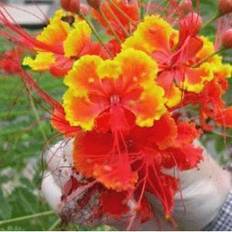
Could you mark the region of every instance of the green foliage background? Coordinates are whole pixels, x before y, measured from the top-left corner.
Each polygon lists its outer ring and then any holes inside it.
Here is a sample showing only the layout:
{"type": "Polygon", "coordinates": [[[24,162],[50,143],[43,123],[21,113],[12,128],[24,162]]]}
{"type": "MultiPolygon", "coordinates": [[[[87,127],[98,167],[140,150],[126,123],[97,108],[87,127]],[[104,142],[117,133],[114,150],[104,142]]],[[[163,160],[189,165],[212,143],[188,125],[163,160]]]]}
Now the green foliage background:
{"type": "MultiPolygon", "coordinates": [[[[57,216],[50,212],[49,207],[39,195],[39,190],[43,171],[42,158],[42,151],[51,143],[55,143],[54,132],[49,123],[48,117],[48,113],[44,108],[43,103],[35,96],[30,97],[23,84],[18,77],[2,75],[0,77],[0,230],[14,231],[25,230],[58,230],[62,229],[66,230],[86,230],[89,228],[81,228],[76,225],[65,226],[60,224],[57,216]],[[6,223],[2,224],[6,220],[21,217],[28,216],[32,217],[21,221],[6,223]],[[33,164],[33,172],[29,172],[29,174],[25,175],[25,169],[28,165],[28,163],[33,164]],[[33,217],[40,213],[46,213],[36,217],[33,217]]],[[[59,100],[63,91],[62,80],[56,79],[51,79],[49,75],[44,75],[36,74],[37,81],[48,91],[59,100]]],[[[225,164],[228,160],[223,155],[225,148],[225,144],[220,136],[212,134],[203,139],[206,141],[214,140],[216,151],[221,154],[220,158],[225,164]]],[[[212,17],[216,12],[216,0],[201,0],[201,10],[206,19],[212,17]]],[[[4,51],[10,46],[6,41],[0,41],[0,50],[4,51]]],[[[207,27],[204,33],[212,37],[214,31],[213,27],[207,27]]],[[[100,230],[105,229],[104,227],[94,228],[100,230]]],[[[231,93],[229,93],[228,99],[230,99],[231,93]]]]}

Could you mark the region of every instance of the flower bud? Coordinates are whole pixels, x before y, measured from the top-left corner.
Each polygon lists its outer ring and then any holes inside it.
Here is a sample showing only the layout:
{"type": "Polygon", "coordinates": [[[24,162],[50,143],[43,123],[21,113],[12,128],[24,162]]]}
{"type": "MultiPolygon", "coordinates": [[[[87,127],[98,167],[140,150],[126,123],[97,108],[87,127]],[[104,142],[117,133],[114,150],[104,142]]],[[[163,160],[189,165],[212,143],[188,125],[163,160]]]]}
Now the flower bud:
{"type": "Polygon", "coordinates": [[[101,0],[87,0],[87,2],[89,5],[90,6],[95,9],[98,10],[100,8],[101,4],[101,0]]]}
{"type": "Polygon", "coordinates": [[[192,10],[192,6],[193,8],[192,4],[192,0],[185,0],[181,2],[179,6],[179,10],[185,13],[191,12],[192,10]]]}
{"type": "Polygon", "coordinates": [[[232,28],[230,29],[229,29],[222,34],[222,44],[224,48],[232,48],[232,28]]]}
{"type": "Polygon", "coordinates": [[[189,27],[189,32],[190,30],[192,35],[193,35],[197,34],[200,30],[202,26],[202,19],[200,15],[194,12],[189,13],[187,16],[186,16],[183,18],[185,26],[189,27]]]}
{"type": "Polygon", "coordinates": [[[61,0],[60,3],[61,1],[61,5],[64,10],[74,13],[78,13],[80,10],[80,0],[61,0]]]}
{"type": "Polygon", "coordinates": [[[220,15],[229,14],[227,13],[232,13],[232,0],[219,0],[219,5],[218,3],[219,11],[220,15]]]}

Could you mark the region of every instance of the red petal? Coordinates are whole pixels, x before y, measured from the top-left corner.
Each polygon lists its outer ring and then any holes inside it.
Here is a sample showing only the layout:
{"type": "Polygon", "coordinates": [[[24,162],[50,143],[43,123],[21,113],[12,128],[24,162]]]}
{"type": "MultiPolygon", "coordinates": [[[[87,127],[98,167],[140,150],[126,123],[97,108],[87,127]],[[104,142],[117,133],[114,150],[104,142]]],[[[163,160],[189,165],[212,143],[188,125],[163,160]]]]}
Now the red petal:
{"type": "Polygon", "coordinates": [[[76,138],[74,145],[73,157],[75,169],[88,177],[94,177],[94,169],[95,165],[104,165],[107,161],[109,158],[113,145],[113,139],[111,134],[110,133],[102,134],[98,133],[96,131],[90,132],[82,134],[82,135],[76,138]]]}
{"type": "Polygon", "coordinates": [[[232,127],[232,107],[228,107],[228,108],[223,109],[218,112],[215,117],[216,122],[221,125],[227,127],[232,127]]]}
{"type": "Polygon", "coordinates": [[[126,206],[127,198],[127,194],[124,192],[118,192],[110,190],[109,190],[102,193],[101,198],[102,207],[103,213],[113,216],[119,219],[125,214],[127,213],[129,209],[127,205],[126,206]]]}
{"type": "Polygon", "coordinates": [[[63,56],[56,56],[56,60],[55,64],[51,65],[50,70],[51,74],[56,77],[64,77],[72,67],[73,63],[74,62],[70,59],[66,58],[63,56]]]}
{"type": "Polygon", "coordinates": [[[191,144],[194,140],[198,138],[199,134],[194,124],[192,123],[184,122],[180,122],[177,124],[178,132],[177,139],[174,146],[177,147],[183,146],[184,145],[191,144]]]}
{"type": "Polygon", "coordinates": [[[160,149],[162,150],[167,148],[168,147],[172,146],[172,145],[175,141],[175,139],[177,135],[177,127],[175,122],[173,118],[168,114],[165,114],[160,120],[156,121],[152,129],[152,135],[151,140],[155,143],[156,143],[159,148],[160,149]]]}
{"type": "Polygon", "coordinates": [[[191,169],[197,166],[199,162],[203,159],[202,153],[203,151],[201,148],[195,147],[192,145],[187,145],[181,148],[177,148],[169,149],[166,154],[167,155],[166,158],[163,163],[166,168],[171,168],[175,166],[176,166],[181,170],[186,170],[191,169]]]}

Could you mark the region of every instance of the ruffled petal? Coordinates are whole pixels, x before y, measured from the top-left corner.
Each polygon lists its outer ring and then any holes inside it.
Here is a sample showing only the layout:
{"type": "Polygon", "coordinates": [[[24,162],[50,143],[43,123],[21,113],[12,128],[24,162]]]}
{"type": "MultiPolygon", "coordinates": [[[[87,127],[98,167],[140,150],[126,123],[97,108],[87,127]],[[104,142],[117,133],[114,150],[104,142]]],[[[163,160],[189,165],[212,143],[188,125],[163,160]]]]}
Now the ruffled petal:
{"type": "Polygon", "coordinates": [[[50,21],[50,22],[47,27],[45,27],[41,34],[40,33],[37,37],[37,41],[38,40],[45,43],[45,44],[50,45],[56,47],[60,47],[62,46],[62,42],[67,38],[68,33],[70,29],[70,25],[66,22],[62,20],[62,17],[67,15],[66,14],[63,10],[58,10],[50,21]]]}
{"type": "Polygon", "coordinates": [[[141,127],[149,127],[153,126],[155,120],[159,120],[162,115],[166,112],[166,108],[165,106],[166,100],[164,96],[164,90],[160,87],[156,85],[152,82],[152,83],[148,84],[148,86],[141,95],[139,99],[136,101],[128,101],[127,105],[128,109],[132,111],[135,114],[136,118],[136,124],[141,127]]]}
{"type": "Polygon", "coordinates": [[[173,145],[177,136],[177,127],[175,121],[169,114],[166,114],[160,118],[161,119],[155,122],[153,127],[152,128],[151,140],[162,150],[167,148],[173,145]]]}
{"type": "Polygon", "coordinates": [[[98,83],[99,77],[97,73],[97,70],[98,66],[104,61],[98,56],[94,56],[86,55],[76,62],[74,64],[72,69],[65,78],[64,81],[65,84],[72,89],[74,89],[77,95],[82,92],[88,92],[95,87],[96,83],[98,83]]]}
{"type": "Polygon", "coordinates": [[[156,62],[153,59],[143,52],[131,48],[129,49],[124,50],[116,56],[115,61],[119,62],[121,66],[122,72],[122,76],[124,85],[128,84],[132,85],[134,84],[138,85],[144,82],[152,80],[155,80],[157,75],[158,70],[158,66],[156,62]]]}
{"type": "Polygon", "coordinates": [[[212,70],[212,69],[208,63],[204,63],[198,68],[187,68],[185,74],[185,79],[183,85],[184,89],[191,92],[200,93],[204,88],[205,84],[213,79],[214,77],[212,70]]]}
{"type": "Polygon", "coordinates": [[[39,52],[34,59],[30,57],[25,57],[23,61],[23,65],[25,65],[29,66],[32,70],[37,71],[46,71],[50,69],[51,65],[53,65],[55,63],[56,59],[53,53],[41,52],[39,52]]]}
{"type": "Polygon", "coordinates": [[[197,147],[195,147],[191,144],[187,145],[186,145],[180,148],[177,148],[169,149],[166,154],[166,159],[164,159],[164,163],[163,164],[165,168],[171,168],[175,166],[176,166],[181,170],[188,170],[193,168],[196,167],[203,158],[202,154],[203,150],[201,148],[197,147]]]}
{"type": "Polygon", "coordinates": [[[92,103],[88,98],[87,96],[75,96],[75,94],[70,88],[65,94],[63,100],[64,98],[64,107],[66,115],[66,118],[72,126],[80,126],[85,130],[89,130],[93,129],[94,125],[95,118],[105,109],[102,108],[104,107],[99,104],[92,103]]]}
{"type": "Polygon", "coordinates": [[[73,151],[73,154],[74,166],[77,171],[81,173],[87,177],[94,177],[94,171],[95,165],[99,165],[104,166],[110,158],[111,153],[113,144],[113,139],[111,134],[107,133],[103,134],[104,133],[98,133],[95,131],[91,132],[90,132],[78,135],[75,140],[73,151]]]}
{"type": "Polygon", "coordinates": [[[91,41],[91,30],[87,23],[85,21],[81,21],[74,24],[74,29],[70,31],[65,41],[64,42],[64,50],[65,56],[70,57],[79,57],[82,51],[91,41]]]}
{"type": "Polygon", "coordinates": [[[94,171],[94,175],[96,179],[106,187],[106,188],[111,189],[118,191],[126,191],[134,189],[135,185],[137,181],[137,176],[136,172],[133,172],[131,168],[130,161],[127,154],[113,154],[111,158],[111,162],[106,163],[106,161],[104,165],[95,165],[94,171]]]}
{"type": "Polygon", "coordinates": [[[196,128],[194,124],[192,123],[184,122],[178,122],[177,125],[177,137],[174,146],[177,147],[186,146],[184,145],[190,144],[196,139],[199,137],[199,133],[196,128]]]}
{"type": "Polygon", "coordinates": [[[123,49],[132,47],[136,49],[140,49],[150,54],[156,51],[168,51],[170,47],[170,42],[173,37],[174,36],[171,35],[176,33],[174,29],[172,29],[171,25],[167,23],[167,22],[157,15],[149,16],[145,17],[144,22],[140,23],[137,28],[133,35],[126,40],[121,47],[125,48],[123,49]]]}

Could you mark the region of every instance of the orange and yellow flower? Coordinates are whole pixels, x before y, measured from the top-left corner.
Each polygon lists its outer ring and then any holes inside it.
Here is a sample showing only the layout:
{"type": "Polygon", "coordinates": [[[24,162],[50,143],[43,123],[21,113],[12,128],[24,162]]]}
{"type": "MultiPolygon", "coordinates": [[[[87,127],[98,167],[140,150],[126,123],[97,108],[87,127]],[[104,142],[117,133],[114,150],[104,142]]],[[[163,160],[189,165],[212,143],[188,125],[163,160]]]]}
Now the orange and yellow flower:
{"type": "Polygon", "coordinates": [[[158,68],[156,62],[143,52],[132,49],[126,49],[112,60],[104,60],[97,56],[85,56],[75,63],[73,68],[65,78],[65,83],[69,88],[64,96],[64,107],[67,119],[72,126],[79,126],[85,130],[92,130],[96,125],[96,120],[104,114],[108,114],[108,121],[111,130],[123,130],[128,127],[125,112],[129,111],[133,113],[136,119],[136,124],[142,127],[152,126],[155,120],[157,120],[166,112],[164,92],[162,88],[158,86],[155,82],[157,75],[158,68]]]}
{"type": "Polygon", "coordinates": [[[86,21],[80,19],[76,16],[58,9],[55,15],[50,21],[49,25],[45,27],[42,33],[37,36],[37,40],[49,46],[50,49],[46,49],[35,48],[37,54],[35,58],[27,57],[24,58],[23,65],[29,66],[32,70],[37,71],[49,71],[55,76],[65,76],[72,66],[74,60],[86,54],[97,54],[101,53],[101,46],[93,42],[91,38],[92,33],[90,28],[86,21]],[[68,21],[73,20],[70,22],[68,21]]]}
{"type": "Polygon", "coordinates": [[[178,104],[183,96],[183,91],[198,93],[202,91],[205,85],[214,78],[214,72],[219,68],[223,68],[221,60],[219,56],[214,56],[210,57],[215,51],[212,43],[204,37],[200,37],[194,34],[184,35],[185,38],[179,33],[167,22],[158,15],[154,15],[145,17],[144,21],[140,23],[132,36],[128,38],[122,45],[123,49],[131,48],[131,47],[145,52],[153,57],[157,62],[159,66],[159,74],[157,81],[165,90],[165,94],[168,100],[167,106],[172,107],[178,104]]]}

